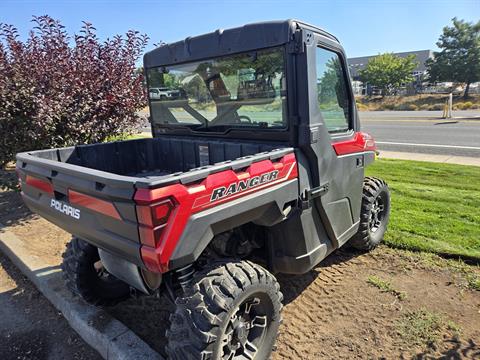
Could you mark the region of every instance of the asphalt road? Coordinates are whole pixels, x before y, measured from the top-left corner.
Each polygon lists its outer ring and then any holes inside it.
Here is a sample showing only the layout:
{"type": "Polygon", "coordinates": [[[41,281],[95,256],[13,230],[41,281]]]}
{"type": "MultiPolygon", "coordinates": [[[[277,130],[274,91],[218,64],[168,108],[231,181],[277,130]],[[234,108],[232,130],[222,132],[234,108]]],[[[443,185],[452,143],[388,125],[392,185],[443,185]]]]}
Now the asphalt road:
{"type": "Polygon", "coordinates": [[[393,111],[365,112],[359,112],[362,125],[362,130],[371,133],[375,139],[380,150],[419,153],[463,156],[474,157],[480,157],[480,110],[474,111],[458,111],[453,114],[454,118],[449,120],[441,119],[441,113],[426,111],[398,112],[393,111]]]}
{"type": "Polygon", "coordinates": [[[82,340],[78,334],[72,329],[64,318],[37,289],[10,261],[0,250],[0,359],[5,360],[61,360],[65,359],[76,360],[102,360],[101,356],[82,340]]]}
{"type": "MultiPolygon", "coordinates": [[[[476,157],[480,157],[480,110],[453,111],[453,119],[446,120],[441,118],[442,111],[389,111],[359,112],[362,125],[362,130],[371,133],[374,137],[380,150],[417,153],[476,157]]],[[[149,132],[151,127],[147,124],[142,126],[142,131],[149,132]]]]}

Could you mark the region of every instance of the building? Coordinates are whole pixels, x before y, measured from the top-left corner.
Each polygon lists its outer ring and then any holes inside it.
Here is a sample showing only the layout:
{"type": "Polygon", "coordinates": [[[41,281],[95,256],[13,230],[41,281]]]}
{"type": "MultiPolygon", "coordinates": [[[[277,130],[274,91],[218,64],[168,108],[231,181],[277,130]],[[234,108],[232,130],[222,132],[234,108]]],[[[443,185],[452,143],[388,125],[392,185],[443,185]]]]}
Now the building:
{"type": "MultiPolygon", "coordinates": [[[[353,81],[354,92],[357,94],[365,93],[367,90],[364,84],[361,83],[359,79],[359,70],[363,69],[367,64],[370,60],[378,55],[373,55],[371,56],[358,57],[352,58],[348,58],[347,61],[351,77],[353,81]]],[[[402,57],[406,57],[413,54],[417,63],[417,66],[412,73],[415,77],[415,83],[421,85],[421,80],[422,76],[426,74],[427,70],[426,65],[426,61],[431,58],[433,58],[433,50],[420,50],[418,51],[402,52],[398,53],[394,53],[395,56],[402,57]]]]}

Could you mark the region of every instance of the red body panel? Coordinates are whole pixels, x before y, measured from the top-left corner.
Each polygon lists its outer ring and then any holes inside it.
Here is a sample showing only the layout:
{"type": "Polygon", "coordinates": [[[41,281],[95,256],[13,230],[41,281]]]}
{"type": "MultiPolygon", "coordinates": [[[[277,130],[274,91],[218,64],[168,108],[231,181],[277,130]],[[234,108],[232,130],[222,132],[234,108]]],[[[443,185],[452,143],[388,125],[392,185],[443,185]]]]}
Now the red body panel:
{"type": "Polygon", "coordinates": [[[295,155],[291,153],[276,161],[265,160],[251,164],[245,171],[236,172],[231,169],[210,175],[199,183],[188,186],[176,184],[156,189],[138,189],[135,195],[135,201],[140,205],[154,204],[165,199],[170,199],[175,203],[175,207],[170,215],[166,226],[162,225],[162,229],[154,228],[144,229],[145,225],[140,225],[140,231],[158,232],[159,239],[155,241],[155,248],[149,244],[143,243],[141,250],[142,259],[149,270],[156,272],[167,272],[169,260],[178,242],[191,215],[220,204],[291,179],[298,177],[298,173],[295,155]],[[219,197],[215,199],[214,192],[220,193],[220,189],[225,189],[219,197]],[[241,183],[246,187],[237,186],[241,183]]]}
{"type": "Polygon", "coordinates": [[[334,149],[337,155],[345,155],[367,151],[376,151],[376,145],[374,140],[372,136],[367,133],[361,132],[356,132],[353,138],[343,141],[333,143],[334,149]]]}

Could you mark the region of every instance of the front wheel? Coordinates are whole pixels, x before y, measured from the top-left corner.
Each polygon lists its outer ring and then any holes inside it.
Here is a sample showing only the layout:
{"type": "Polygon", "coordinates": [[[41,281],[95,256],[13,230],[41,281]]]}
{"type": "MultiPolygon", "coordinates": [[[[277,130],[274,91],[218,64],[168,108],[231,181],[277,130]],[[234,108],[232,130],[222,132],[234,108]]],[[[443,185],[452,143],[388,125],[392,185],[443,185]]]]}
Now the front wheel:
{"type": "Polygon", "coordinates": [[[377,246],[382,240],[386,231],[390,214],[390,193],[387,184],[383,180],[372,177],[366,177],[364,181],[361,212],[360,217],[360,224],[357,232],[350,241],[351,246],[360,250],[371,250],[377,246]]]}
{"type": "Polygon", "coordinates": [[[168,344],[166,349],[169,359],[215,359],[268,359],[274,346],[280,322],[283,296],[276,278],[262,267],[248,261],[216,261],[196,274],[189,288],[184,295],[176,300],[176,311],[171,317],[171,327],[167,332],[168,344]]]}

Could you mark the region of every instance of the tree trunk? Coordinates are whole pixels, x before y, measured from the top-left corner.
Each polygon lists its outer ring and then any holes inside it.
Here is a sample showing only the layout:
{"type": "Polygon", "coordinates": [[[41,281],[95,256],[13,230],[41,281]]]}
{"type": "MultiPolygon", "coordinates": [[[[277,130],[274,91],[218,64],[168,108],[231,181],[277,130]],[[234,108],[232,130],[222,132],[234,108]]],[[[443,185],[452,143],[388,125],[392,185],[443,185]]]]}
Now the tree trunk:
{"type": "Polygon", "coordinates": [[[467,82],[463,97],[465,99],[467,99],[469,94],[470,84],[470,82],[467,82]]]}

